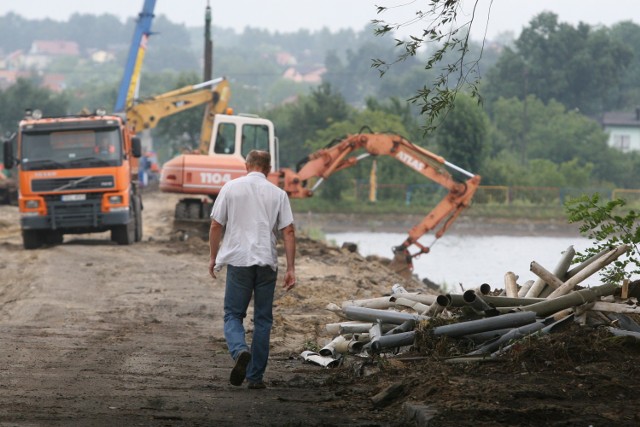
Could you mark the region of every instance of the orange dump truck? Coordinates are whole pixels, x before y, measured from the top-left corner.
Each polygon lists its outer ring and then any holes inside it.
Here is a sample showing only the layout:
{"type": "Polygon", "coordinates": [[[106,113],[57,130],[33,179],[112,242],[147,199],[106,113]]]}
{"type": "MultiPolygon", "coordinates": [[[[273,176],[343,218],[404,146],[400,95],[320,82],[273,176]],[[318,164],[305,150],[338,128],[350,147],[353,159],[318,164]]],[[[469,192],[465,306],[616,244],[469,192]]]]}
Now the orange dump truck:
{"type": "Polygon", "coordinates": [[[117,115],[95,114],[43,118],[37,110],[20,121],[15,149],[10,141],[4,143],[4,167],[9,168],[16,167],[19,190],[18,202],[24,249],[34,249],[46,244],[62,243],[64,234],[73,234],[110,231],[112,240],[120,244],[127,245],[142,239],[142,202],[137,181],[137,159],[141,154],[141,142],[127,127],[123,119],[117,115]]]}

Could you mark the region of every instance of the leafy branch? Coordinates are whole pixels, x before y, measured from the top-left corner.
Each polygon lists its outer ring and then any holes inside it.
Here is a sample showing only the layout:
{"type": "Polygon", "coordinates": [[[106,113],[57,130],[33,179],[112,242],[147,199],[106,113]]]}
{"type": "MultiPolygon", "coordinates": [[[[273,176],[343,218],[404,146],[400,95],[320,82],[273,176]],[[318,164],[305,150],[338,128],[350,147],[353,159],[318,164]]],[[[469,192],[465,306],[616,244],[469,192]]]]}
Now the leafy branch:
{"type": "Polygon", "coordinates": [[[640,214],[632,210],[624,209],[626,201],[622,199],[616,199],[605,203],[601,200],[600,195],[596,193],[590,197],[586,195],[568,200],[565,204],[569,223],[581,223],[579,229],[581,233],[588,238],[594,240],[594,246],[587,248],[585,252],[576,253],[576,260],[580,262],[604,250],[623,244],[629,245],[631,249],[627,253],[601,272],[603,279],[616,283],[620,282],[629,274],[640,274],[640,252],[638,246],[640,242],[640,214]],[[630,266],[632,271],[626,270],[630,266]]]}
{"type": "MultiPolygon", "coordinates": [[[[400,28],[426,20],[427,25],[420,36],[411,35],[408,40],[395,39],[397,47],[404,50],[391,64],[381,59],[373,59],[372,67],[377,68],[382,76],[395,64],[417,55],[420,48],[424,46],[436,46],[435,51],[429,55],[424,70],[431,70],[441,65],[447,53],[457,51],[456,59],[442,67],[438,76],[432,84],[423,86],[409,101],[421,105],[421,114],[426,115],[427,123],[424,131],[429,132],[435,128],[435,121],[442,114],[446,114],[453,106],[457,93],[468,85],[471,96],[481,102],[481,98],[478,89],[479,81],[478,64],[484,48],[484,43],[477,59],[467,62],[470,30],[474,21],[479,0],[475,0],[471,18],[461,25],[456,24],[463,0],[430,0],[428,11],[417,11],[414,17],[406,22],[391,24],[381,20],[372,20],[375,25],[374,35],[382,36],[400,28]]],[[[376,5],[378,15],[390,8],[376,5]]]]}

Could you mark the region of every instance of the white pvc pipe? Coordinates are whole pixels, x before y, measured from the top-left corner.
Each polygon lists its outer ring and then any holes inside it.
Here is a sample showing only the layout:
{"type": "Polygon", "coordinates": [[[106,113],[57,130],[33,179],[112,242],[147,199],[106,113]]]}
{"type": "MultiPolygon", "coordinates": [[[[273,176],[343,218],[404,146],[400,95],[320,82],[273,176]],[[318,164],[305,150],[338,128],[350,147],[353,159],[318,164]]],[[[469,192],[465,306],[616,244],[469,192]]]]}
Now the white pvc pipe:
{"type": "Polygon", "coordinates": [[[596,301],[591,308],[591,310],[596,311],[610,312],[619,313],[640,313],[640,307],[634,305],[630,305],[617,303],[613,303],[601,301],[596,301]]]}
{"type": "Polygon", "coordinates": [[[555,298],[567,294],[579,283],[585,280],[593,274],[614,261],[628,250],[629,246],[625,245],[621,245],[602,256],[587,267],[569,279],[561,286],[552,292],[547,298],[555,298]]]}
{"type": "Polygon", "coordinates": [[[504,278],[506,297],[517,298],[518,296],[517,279],[519,278],[512,272],[510,271],[505,274],[504,278]]]}
{"type": "Polygon", "coordinates": [[[366,299],[356,300],[347,300],[342,303],[342,307],[343,309],[348,306],[352,306],[365,307],[377,309],[386,309],[395,306],[394,297],[390,297],[382,297],[366,299]]]}
{"type": "Polygon", "coordinates": [[[339,365],[339,360],[331,357],[326,357],[314,352],[310,351],[305,351],[301,353],[301,356],[305,361],[313,363],[320,366],[327,367],[333,367],[339,365]]]}
{"type": "Polygon", "coordinates": [[[395,304],[399,306],[408,307],[415,311],[419,314],[424,315],[429,308],[429,306],[416,301],[411,300],[407,298],[395,298],[395,304]]]}

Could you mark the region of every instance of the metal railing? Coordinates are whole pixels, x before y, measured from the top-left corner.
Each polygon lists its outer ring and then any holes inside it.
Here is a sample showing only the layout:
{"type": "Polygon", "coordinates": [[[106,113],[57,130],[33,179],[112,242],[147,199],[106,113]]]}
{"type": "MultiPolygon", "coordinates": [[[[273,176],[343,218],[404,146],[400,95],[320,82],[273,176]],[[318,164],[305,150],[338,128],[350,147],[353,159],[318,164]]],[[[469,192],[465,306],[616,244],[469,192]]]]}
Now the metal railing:
{"type": "MultiPolygon", "coordinates": [[[[507,206],[512,205],[563,206],[568,199],[578,197],[584,194],[590,195],[597,193],[605,200],[625,199],[630,206],[640,206],[640,189],[616,189],[589,187],[585,188],[538,186],[516,186],[480,185],[473,199],[474,204],[507,206]]],[[[378,184],[376,200],[380,201],[389,200],[403,201],[407,205],[430,205],[440,200],[447,191],[433,182],[425,184],[378,184]]],[[[366,201],[370,194],[369,182],[354,180],[352,184],[354,199],[366,201]]]]}

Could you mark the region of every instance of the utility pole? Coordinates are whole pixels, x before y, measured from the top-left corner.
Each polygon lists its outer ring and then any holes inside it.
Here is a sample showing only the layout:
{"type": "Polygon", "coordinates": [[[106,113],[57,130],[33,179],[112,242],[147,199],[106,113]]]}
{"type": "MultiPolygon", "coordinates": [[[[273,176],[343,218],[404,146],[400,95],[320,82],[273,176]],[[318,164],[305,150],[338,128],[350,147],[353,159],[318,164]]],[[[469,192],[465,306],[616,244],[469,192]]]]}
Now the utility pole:
{"type": "Polygon", "coordinates": [[[213,62],[212,58],[213,54],[213,44],[211,34],[211,8],[207,0],[207,5],[205,13],[205,27],[204,54],[204,75],[203,81],[208,81],[212,80],[213,68],[213,62]]]}

